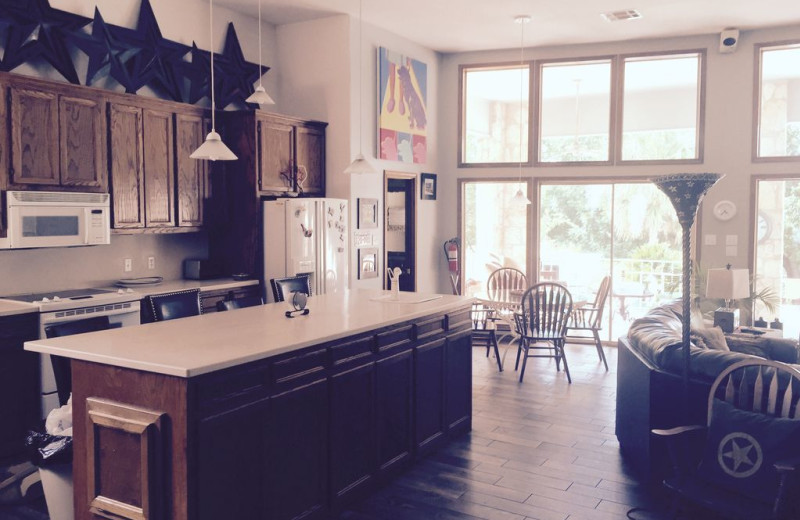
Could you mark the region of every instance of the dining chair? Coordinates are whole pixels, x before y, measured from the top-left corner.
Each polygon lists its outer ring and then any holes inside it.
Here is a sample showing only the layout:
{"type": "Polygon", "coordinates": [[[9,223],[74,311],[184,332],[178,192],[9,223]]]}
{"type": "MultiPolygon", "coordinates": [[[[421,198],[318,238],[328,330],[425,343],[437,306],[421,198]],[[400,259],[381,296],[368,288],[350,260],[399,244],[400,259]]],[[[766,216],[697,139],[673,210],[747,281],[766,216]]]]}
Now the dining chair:
{"type": "Polygon", "coordinates": [[[202,302],[199,288],[146,296],[145,299],[145,306],[149,311],[153,320],[157,322],[199,315],[203,314],[202,302]]]}
{"type": "Polygon", "coordinates": [[[248,296],[244,297],[219,301],[216,305],[217,311],[226,311],[249,307],[263,305],[263,301],[261,297],[257,296],[248,296]]]}
{"type": "Polygon", "coordinates": [[[710,517],[740,520],[761,519],[800,519],[800,442],[800,372],[790,365],[754,357],[729,366],[718,375],[708,393],[707,424],[679,426],[669,429],[653,429],[653,435],[666,439],[675,474],[664,480],[664,486],[674,494],[672,517],[688,506],[695,510],[685,512],[692,518],[706,518],[710,517]]]}
{"type": "Polygon", "coordinates": [[[281,278],[276,278],[270,279],[270,284],[272,289],[275,302],[285,302],[286,296],[296,292],[302,292],[309,296],[313,295],[312,294],[310,283],[310,276],[306,274],[296,276],[281,278]]]}
{"type": "Polygon", "coordinates": [[[497,306],[493,306],[498,312],[507,311],[513,312],[519,309],[519,304],[522,293],[528,288],[527,276],[521,271],[515,268],[504,267],[496,270],[491,273],[487,281],[486,293],[489,301],[496,302],[497,306]]]}
{"type": "MultiPolygon", "coordinates": [[[[108,316],[97,316],[90,318],[58,324],[55,324],[45,327],[45,334],[46,338],[53,338],[73,335],[104,330],[112,328],[108,316]]],[[[70,358],[50,354],[50,358],[55,378],[56,386],[60,406],[67,404],[71,391],[71,365],[70,358]]]]}
{"type": "Polygon", "coordinates": [[[473,303],[471,310],[472,332],[471,338],[473,347],[478,346],[486,346],[486,357],[488,357],[491,350],[493,347],[499,371],[503,371],[502,363],[498,348],[498,343],[496,333],[497,329],[494,317],[495,310],[479,303],[473,303]]]}
{"type": "Polygon", "coordinates": [[[591,305],[587,304],[582,305],[573,309],[567,331],[567,338],[582,338],[585,336],[577,335],[570,335],[570,331],[591,331],[599,359],[603,362],[607,372],[608,366],[599,333],[602,328],[602,324],[604,308],[609,296],[611,277],[606,275],[602,280],[594,299],[591,305]]]}
{"type": "Polygon", "coordinates": [[[571,293],[562,285],[552,282],[543,282],[534,285],[525,291],[521,299],[521,309],[515,315],[516,332],[519,338],[519,342],[515,370],[519,367],[520,356],[523,358],[519,381],[523,381],[527,361],[529,357],[555,358],[558,371],[562,362],[569,384],[571,380],[564,349],[567,328],[573,305],[571,293]]]}

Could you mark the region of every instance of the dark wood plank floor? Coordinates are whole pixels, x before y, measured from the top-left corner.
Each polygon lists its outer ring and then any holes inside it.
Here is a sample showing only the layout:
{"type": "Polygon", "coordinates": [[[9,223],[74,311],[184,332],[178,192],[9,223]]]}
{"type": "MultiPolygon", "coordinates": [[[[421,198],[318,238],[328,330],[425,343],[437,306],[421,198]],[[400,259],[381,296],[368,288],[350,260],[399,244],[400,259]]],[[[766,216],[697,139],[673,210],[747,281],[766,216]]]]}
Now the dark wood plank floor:
{"type": "MultiPolygon", "coordinates": [[[[473,354],[473,432],[417,463],[394,481],[340,515],[340,519],[435,520],[470,519],[501,520],[624,520],[628,511],[636,507],[645,509],[631,513],[631,518],[657,520],[665,519],[666,502],[660,487],[643,486],[631,474],[620,456],[614,430],[616,348],[605,348],[610,369],[607,373],[597,358],[594,347],[586,345],[568,345],[567,352],[573,383],[569,385],[563,372],[556,372],[554,361],[530,358],[524,383],[518,383],[518,374],[513,369],[515,350],[501,345],[501,356],[505,355],[506,372],[498,373],[494,358],[485,358],[483,349],[475,348],[473,354]]],[[[14,508],[0,507],[0,518],[4,520],[47,520],[41,512],[42,503],[14,508]]]]}
{"type": "Polygon", "coordinates": [[[666,518],[667,503],[660,486],[644,486],[633,476],[621,458],[614,430],[616,379],[616,348],[605,348],[610,370],[606,372],[592,345],[567,345],[567,353],[573,384],[569,385],[563,372],[557,372],[553,360],[530,358],[524,382],[520,384],[513,368],[515,348],[501,345],[501,357],[505,356],[505,371],[499,374],[494,358],[485,358],[485,349],[475,348],[473,354],[473,432],[433,455],[420,461],[393,482],[343,513],[340,519],[399,519],[572,520],[624,520],[629,509],[642,508],[631,513],[631,518],[654,520],[666,518]]]}

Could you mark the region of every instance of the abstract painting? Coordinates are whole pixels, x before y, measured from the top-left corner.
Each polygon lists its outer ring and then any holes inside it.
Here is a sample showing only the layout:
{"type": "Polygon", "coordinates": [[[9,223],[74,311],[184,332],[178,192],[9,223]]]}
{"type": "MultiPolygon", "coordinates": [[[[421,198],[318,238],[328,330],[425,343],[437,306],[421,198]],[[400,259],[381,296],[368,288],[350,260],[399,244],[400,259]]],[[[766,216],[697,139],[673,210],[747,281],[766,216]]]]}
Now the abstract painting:
{"type": "Polygon", "coordinates": [[[410,163],[424,164],[427,162],[427,64],[381,47],[378,51],[379,91],[378,158],[410,163]]]}

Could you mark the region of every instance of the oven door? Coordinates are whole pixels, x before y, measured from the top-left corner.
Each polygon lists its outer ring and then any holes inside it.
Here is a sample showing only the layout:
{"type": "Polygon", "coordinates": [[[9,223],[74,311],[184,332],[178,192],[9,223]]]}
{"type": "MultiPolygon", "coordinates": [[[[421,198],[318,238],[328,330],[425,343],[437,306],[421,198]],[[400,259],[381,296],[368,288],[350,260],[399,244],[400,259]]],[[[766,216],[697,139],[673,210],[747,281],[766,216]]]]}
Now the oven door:
{"type": "MultiPolygon", "coordinates": [[[[45,312],[40,313],[39,337],[43,340],[46,336],[46,327],[51,325],[77,321],[93,317],[108,316],[111,328],[136,325],[140,325],[140,301],[100,305],[76,309],[45,312]]],[[[59,402],[52,362],[49,355],[40,354],[41,396],[42,418],[44,419],[51,410],[59,407],[59,402]]]]}

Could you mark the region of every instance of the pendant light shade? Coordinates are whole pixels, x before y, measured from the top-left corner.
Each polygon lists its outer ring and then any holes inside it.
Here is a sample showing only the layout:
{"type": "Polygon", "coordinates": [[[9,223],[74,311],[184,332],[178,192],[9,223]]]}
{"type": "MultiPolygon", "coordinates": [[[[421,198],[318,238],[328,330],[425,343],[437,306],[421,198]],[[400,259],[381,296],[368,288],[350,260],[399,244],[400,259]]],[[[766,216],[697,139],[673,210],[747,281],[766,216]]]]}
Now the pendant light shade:
{"type": "MultiPolygon", "coordinates": [[[[524,114],[522,105],[524,88],[524,77],[522,71],[523,64],[524,34],[524,26],[531,21],[530,16],[524,15],[515,17],[514,21],[519,24],[521,28],[520,45],[520,86],[519,109],[519,161],[518,170],[519,172],[518,181],[521,185],[522,167],[523,160],[522,155],[523,136],[522,138],[523,113],[524,114]]],[[[530,205],[531,201],[525,196],[520,187],[512,199],[512,204],[519,205],[530,205]]]]}
{"type": "Polygon", "coordinates": [[[216,109],[215,102],[214,79],[214,63],[213,40],[213,0],[209,1],[210,55],[210,82],[211,104],[211,115],[212,127],[203,144],[194,151],[190,156],[191,159],[216,161],[217,160],[236,160],[237,156],[223,143],[220,136],[215,130],[215,113],[216,109]]]}
{"type": "Polygon", "coordinates": [[[359,92],[359,152],[351,164],[342,171],[346,174],[377,174],[378,170],[365,158],[362,152],[362,106],[363,102],[362,73],[362,0],[359,0],[359,43],[358,47],[359,59],[359,72],[358,76],[359,92]]]}
{"type": "Polygon", "coordinates": [[[262,81],[263,74],[261,33],[262,33],[261,10],[261,0],[259,0],[258,7],[258,25],[259,23],[258,31],[259,39],[258,37],[259,57],[259,84],[253,93],[245,101],[248,103],[252,103],[261,105],[268,104],[275,104],[274,100],[267,93],[263,86],[262,81]]]}

